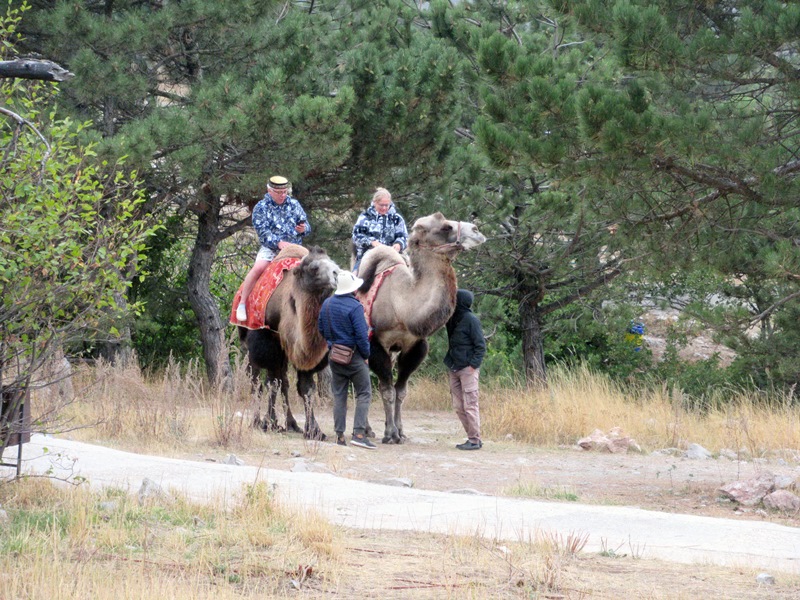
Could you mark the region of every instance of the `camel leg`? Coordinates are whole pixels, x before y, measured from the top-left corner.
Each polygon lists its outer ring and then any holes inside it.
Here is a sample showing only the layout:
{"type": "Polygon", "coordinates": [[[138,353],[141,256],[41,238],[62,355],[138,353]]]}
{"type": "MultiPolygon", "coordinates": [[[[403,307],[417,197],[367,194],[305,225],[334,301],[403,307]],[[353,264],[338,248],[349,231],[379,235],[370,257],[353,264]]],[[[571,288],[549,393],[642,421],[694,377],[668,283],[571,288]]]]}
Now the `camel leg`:
{"type": "Polygon", "coordinates": [[[382,440],[383,444],[402,443],[395,422],[395,403],[394,388],[392,384],[392,363],[390,355],[376,342],[371,345],[371,353],[369,361],[369,365],[372,371],[377,375],[379,382],[379,389],[383,402],[385,414],[385,427],[384,436],[382,440]]]}
{"type": "Polygon", "coordinates": [[[254,421],[262,430],[281,430],[278,421],[276,411],[276,399],[279,389],[288,403],[288,360],[280,345],[280,341],[276,333],[266,330],[254,330],[246,333],[244,340],[248,350],[248,359],[252,382],[257,382],[261,370],[265,370],[268,390],[267,413],[263,419],[259,413],[254,421]]]}
{"type": "Polygon", "coordinates": [[[302,431],[297,422],[290,408],[289,395],[289,389],[288,368],[287,366],[287,371],[284,375],[281,388],[283,399],[283,403],[286,420],[286,431],[290,431],[298,433],[302,431]]]}
{"type": "Polygon", "coordinates": [[[297,371],[297,391],[299,396],[303,399],[305,411],[305,419],[304,438],[323,441],[328,438],[321,430],[316,420],[313,409],[313,399],[315,387],[313,375],[313,371],[297,371]]]}
{"type": "Polygon", "coordinates": [[[406,352],[400,354],[397,367],[398,373],[397,379],[394,387],[395,393],[395,401],[394,414],[395,422],[401,444],[407,439],[403,431],[402,418],[402,406],[407,394],[407,386],[408,380],[411,375],[420,365],[428,354],[428,340],[422,339],[406,352]]]}
{"type": "Polygon", "coordinates": [[[267,416],[263,428],[265,431],[269,430],[274,431],[281,431],[280,426],[278,422],[276,410],[276,401],[279,390],[282,390],[283,384],[281,380],[277,378],[271,378],[269,386],[267,416]]]}
{"type": "Polygon", "coordinates": [[[277,413],[276,406],[277,397],[279,392],[283,396],[284,402],[288,402],[288,393],[289,385],[287,363],[284,363],[276,368],[267,368],[267,378],[269,382],[268,410],[267,421],[263,427],[265,431],[268,429],[272,431],[285,431],[280,425],[277,413]]]}
{"type": "Polygon", "coordinates": [[[253,361],[248,361],[248,370],[251,382],[251,389],[255,397],[253,413],[253,419],[252,426],[259,429],[266,430],[267,426],[267,420],[261,416],[261,404],[264,393],[264,387],[260,377],[260,369],[251,362],[253,361]]]}

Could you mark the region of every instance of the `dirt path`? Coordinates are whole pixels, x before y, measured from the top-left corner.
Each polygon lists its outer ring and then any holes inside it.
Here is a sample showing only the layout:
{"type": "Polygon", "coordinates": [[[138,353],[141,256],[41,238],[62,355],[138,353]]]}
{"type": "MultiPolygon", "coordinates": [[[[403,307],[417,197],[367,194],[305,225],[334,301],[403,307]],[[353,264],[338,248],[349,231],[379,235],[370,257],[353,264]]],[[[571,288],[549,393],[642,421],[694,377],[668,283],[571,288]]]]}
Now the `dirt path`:
{"type": "MultiPolygon", "coordinates": [[[[604,524],[593,516],[589,526],[579,518],[583,512],[603,513],[620,510],[610,504],[659,511],[798,526],[797,516],[783,517],[756,510],[738,511],[730,504],[716,501],[718,485],[768,469],[798,479],[798,464],[782,464],[777,460],[749,463],[718,459],[701,461],[653,454],[597,454],[569,448],[542,449],[508,440],[486,440],[483,450],[471,453],[454,449],[463,438],[458,422],[447,412],[408,411],[405,421],[411,439],[403,446],[379,445],[375,451],[304,441],[299,434],[258,434],[250,450],[212,448],[207,441],[171,455],[192,460],[155,468],[161,458],[132,456],[103,461],[97,448],[76,463],[92,472],[92,460],[100,461],[106,481],[132,475],[131,489],[136,489],[145,474],[165,484],[182,472],[182,481],[207,492],[212,481],[237,490],[231,476],[252,480],[254,471],[276,481],[288,478],[303,480],[299,489],[319,500],[310,479],[300,472],[334,473],[337,482],[326,476],[325,496],[344,479],[373,482],[412,483],[417,490],[470,490],[494,496],[526,497],[557,501],[562,512],[563,502],[575,503],[574,510],[566,510],[564,531],[597,529],[604,524]],[[220,465],[232,452],[250,468],[220,465]],[[126,466],[125,460],[135,460],[141,467],[126,466]],[[280,478],[268,471],[287,471],[280,478]],[[597,505],[586,510],[578,504],[597,505]]],[[[368,516],[365,506],[401,505],[404,513],[413,512],[412,490],[354,484],[350,488],[369,487],[382,498],[379,503],[351,490],[346,503],[338,503],[333,514],[342,525],[338,569],[320,573],[304,583],[300,595],[287,576],[286,596],[312,598],[364,595],[403,599],[470,597],[477,598],[556,598],[595,599],[646,598],[651,600],[800,598],[800,579],[792,572],[775,572],[775,583],[761,584],[756,577],[764,569],[744,564],[726,567],[703,563],[679,564],[649,557],[657,549],[652,545],[609,548],[610,552],[585,552],[575,558],[523,543],[509,543],[489,536],[455,536],[433,531],[390,530],[387,519],[368,516]],[[379,527],[364,527],[362,521],[378,519],[379,527]]],[[[772,526],[742,523],[752,533],[735,537],[737,541],[755,539],[772,526]]],[[[494,507],[502,505],[505,516],[510,506],[493,498],[475,498],[494,507]]],[[[664,535],[680,534],[676,519],[664,516],[670,524],[664,535]]],[[[792,542],[760,545],[759,549],[790,548],[792,542]]],[[[422,523],[443,511],[425,507],[422,523]]],[[[690,551],[699,547],[690,534],[690,542],[676,540],[690,551]]],[[[464,496],[449,495],[445,502],[450,509],[464,496]]],[[[332,420],[323,409],[318,416],[324,425],[332,420]]],[[[537,512],[541,518],[551,507],[538,505],[537,512]]],[[[293,489],[280,481],[276,490],[293,489]]]]}
{"type": "MultiPolygon", "coordinates": [[[[585,451],[578,448],[539,448],[509,440],[486,440],[481,451],[466,452],[455,449],[454,445],[464,440],[463,433],[455,417],[449,413],[410,411],[404,416],[405,430],[410,434],[407,443],[400,446],[378,444],[375,451],[305,441],[297,434],[265,434],[266,449],[237,455],[248,464],[283,470],[328,472],[347,478],[371,482],[401,479],[395,484],[410,483],[417,489],[448,491],[466,489],[492,495],[570,501],[588,504],[629,506],[651,510],[726,518],[759,520],[800,527],[800,515],[783,515],[756,508],[744,508],[720,499],[716,489],[727,483],[752,477],[766,470],[800,480],[800,466],[778,458],[739,461],[722,458],[699,460],[654,453],[611,454],[585,451]]],[[[224,460],[225,454],[218,449],[201,454],[208,460],[224,460]]],[[[319,417],[323,425],[333,420],[323,409],[319,417]]]]}

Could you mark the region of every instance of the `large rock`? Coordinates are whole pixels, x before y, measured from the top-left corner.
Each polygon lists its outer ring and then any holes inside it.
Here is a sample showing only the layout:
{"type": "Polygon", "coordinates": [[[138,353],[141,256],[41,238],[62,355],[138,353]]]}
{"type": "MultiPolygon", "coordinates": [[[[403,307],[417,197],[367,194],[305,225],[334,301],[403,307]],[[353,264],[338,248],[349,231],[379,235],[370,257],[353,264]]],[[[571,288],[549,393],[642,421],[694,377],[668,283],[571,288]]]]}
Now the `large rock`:
{"type": "Polygon", "coordinates": [[[763,499],[764,506],[769,509],[788,513],[792,513],[800,511],[800,497],[789,491],[784,489],[780,489],[766,495],[763,499]]]}
{"type": "Polygon", "coordinates": [[[754,506],[760,503],[766,495],[772,492],[775,488],[775,476],[772,472],[765,471],[755,478],[746,480],[733,482],[722,486],[719,490],[722,496],[735,501],[744,506],[754,506]]]}
{"type": "Polygon", "coordinates": [[[635,441],[631,438],[623,435],[621,428],[615,427],[607,434],[597,428],[588,436],[578,440],[577,445],[586,450],[590,450],[614,453],[627,453],[630,448],[641,453],[641,449],[635,441]]]}
{"type": "Polygon", "coordinates": [[[703,460],[707,459],[712,458],[711,452],[706,449],[699,444],[693,443],[688,446],[685,456],[687,458],[697,460],[703,460]]]}

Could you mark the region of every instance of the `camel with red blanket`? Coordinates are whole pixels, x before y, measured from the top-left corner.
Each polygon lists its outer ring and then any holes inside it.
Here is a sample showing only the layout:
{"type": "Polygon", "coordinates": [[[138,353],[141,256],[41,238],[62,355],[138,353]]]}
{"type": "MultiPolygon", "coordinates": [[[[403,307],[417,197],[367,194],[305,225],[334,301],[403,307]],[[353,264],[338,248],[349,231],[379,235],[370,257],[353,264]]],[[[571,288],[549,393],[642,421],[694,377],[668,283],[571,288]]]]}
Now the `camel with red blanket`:
{"type": "Polygon", "coordinates": [[[317,424],[313,409],[314,374],[327,366],[327,343],[318,330],[317,322],[321,304],[335,289],[339,268],[322,249],[314,247],[309,250],[297,245],[290,245],[282,250],[264,272],[247,302],[248,321],[244,323],[237,322],[235,314],[240,292],[234,299],[230,322],[238,326],[240,339],[247,349],[249,365],[254,384],[260,384],[260,372],[264,368],[268,385],[268,406],[266,418],[262,418],[258,410],[254,423],[264,429],[279,429],[275,408],[278,387],[283,397],[287,430],[301,431],[289,407],[288,388],[288,364],[292,365],[297,373],[297,393],[303,400],[305,411],[305,426],[303,430],[305,438],[322,440],[326,438],[317,424]]]}

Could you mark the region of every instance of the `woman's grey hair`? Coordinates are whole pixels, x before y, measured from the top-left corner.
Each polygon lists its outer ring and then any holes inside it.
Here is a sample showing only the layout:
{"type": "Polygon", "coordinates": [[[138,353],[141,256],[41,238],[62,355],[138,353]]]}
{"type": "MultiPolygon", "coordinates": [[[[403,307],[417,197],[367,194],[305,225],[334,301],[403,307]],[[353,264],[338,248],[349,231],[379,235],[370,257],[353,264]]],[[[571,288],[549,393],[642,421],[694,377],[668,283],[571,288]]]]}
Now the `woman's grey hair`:
{"type": "Polygon", "coordinates": [[[386,188],[378,187],[373,195],[372,200],[373,206],[381,198],[385,196],[392,202],[392,197],[390,192],[386,188]]]}

